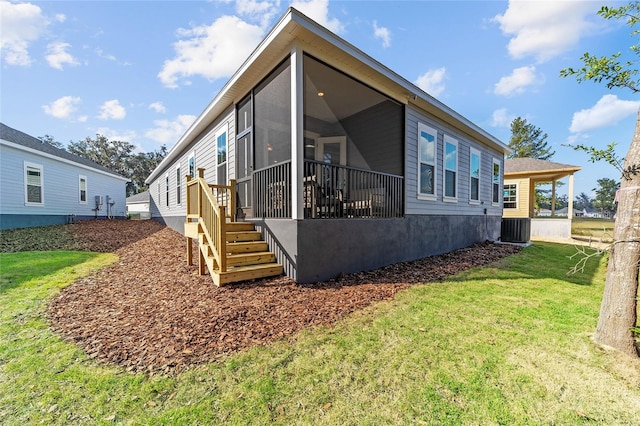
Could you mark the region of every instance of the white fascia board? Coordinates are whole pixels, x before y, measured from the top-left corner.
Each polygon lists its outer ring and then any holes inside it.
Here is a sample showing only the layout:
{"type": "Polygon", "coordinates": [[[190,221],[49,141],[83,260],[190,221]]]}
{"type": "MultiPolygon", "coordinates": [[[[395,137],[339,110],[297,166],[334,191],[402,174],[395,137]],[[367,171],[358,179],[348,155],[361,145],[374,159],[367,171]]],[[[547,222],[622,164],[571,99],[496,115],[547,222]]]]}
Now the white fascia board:
{"type": "Polygon", "coordinates": [[[63,163],[94,172],[95,173],[100,174],[114,178],[128,183],[130,179],[124,177],[116,174],[105,172],[105,171],[93,168],[90,166],[79,163],[41,151],[33,149],[28,147],[8,141],[4,139],[0,139],[0,145],[4,145],[18,150],[26,152],[63,163]]]}

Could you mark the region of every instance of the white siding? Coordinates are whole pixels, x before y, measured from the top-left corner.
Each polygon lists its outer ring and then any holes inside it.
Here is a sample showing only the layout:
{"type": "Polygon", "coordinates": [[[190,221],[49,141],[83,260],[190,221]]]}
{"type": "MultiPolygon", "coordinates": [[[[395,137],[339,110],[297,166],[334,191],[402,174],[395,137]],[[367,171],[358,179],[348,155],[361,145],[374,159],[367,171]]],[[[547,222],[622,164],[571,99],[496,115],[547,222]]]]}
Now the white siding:
{"type": "Polygon", "coordinates": [[[217,151],[215,135],[219,132],[221,128],[228,129],[227,138],[228,147],[227,158],[228,175],[229,179],[235,179],[235,107],[230,107],[191,144],[188,148],[183,151],[176,161],[166,166],[154,181],[150,183],[151,212],[154,217],[160,215],[164,217],[177,216],[186,216],[186,176],[188,172],[188,157],[195,153],[195,161],[196,169],[205,168],[204,176],[207,181],[212,184],[217,182],[217,151]],[[182,182],[182,205],[176,205],[176,168],[179,163],[183,177],[182,182]],[[165,179],[168,172],[169,176],[169,207],[166,206],[166,200],[165,179]],[[160,191],[157,190],[160,183],[160,191]]]}
{"type": "Polygon", "coordinates": [[[485,207],[489,216],[500,216],[502,212],[500,206],[492,206],[491,200],[492,192],[491,180],[492,176],[492,160],[497,157],[503,165],[503,154],[469,138],[466,134],[462,133],[442,122],[411,106],[407,106],[406,111],[405,183],[406,195],[405,199],[406,207],[405,211],[407,215],[483,215],[485,207]],[[418,121],[434,128],[438,131],[436,162],[439,166],[435,177],[436,201],[418,198],[418,121]],[[443,166],[444,145],[443,140],[445,133],[458,141],[457,203],[443,202],[443,166]],[[479,195],[480,204],[469,203],[470,147],[479,150],[481,155],[479,195]]]}
{"type": "MultiPolygon", "coordinates": [[[[114,202],[114,215],[119,216],[125,216],[126,181],[100,173],[92,169],[67,163],[48,156],[43,156],[4,145],[0,145],[0,214],[7,215],[65,215],[74,214],[78,216],[94,216],[95,196],[100,195],[106,199],[107,194],[114,202]],[[43,197],[44,203],[40,205],[25,205],[25,177],[24,166],[25,162],[34,163],[42,166],[43,197]],[[79,197],[79,178],[82,174],[87,180],[87,203],[81,203],[79,197]]],[[[103,217],[106,213],[106,206],[97,214],[103,217]]]]}

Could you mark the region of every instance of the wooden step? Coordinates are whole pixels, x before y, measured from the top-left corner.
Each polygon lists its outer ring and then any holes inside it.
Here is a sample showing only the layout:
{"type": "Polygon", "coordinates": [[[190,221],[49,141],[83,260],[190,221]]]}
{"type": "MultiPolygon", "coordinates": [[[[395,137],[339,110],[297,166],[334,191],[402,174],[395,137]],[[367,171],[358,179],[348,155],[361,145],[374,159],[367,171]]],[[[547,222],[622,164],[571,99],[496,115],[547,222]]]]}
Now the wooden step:
{"type": "Polygon", "coordinates": [[[251,222],[227,222],[225,225],[225,229],[229,232],[254,231],[255,229],[255,225],[251,222]]]}
{"type": "Polygon", "coordinates": [[[283,265],[276,263],[269,263],[267,264],[253,265],[230,268],[225,272],[221,273],[216,270],[212,276],[215,284],[219,286],[234,282],[256,279],[280,275],[283,273],[283,265]]]}
{"type": "Polygon", "coordinates": [[[246,253],[263,252],[268,250],[268,244],[263,241],[253,241],[249,242],[239,242],[227,243],[227,253],[230,254],[246,253]]]}
{"type": "Polygon", "coordinates": [[[260,232],[253,230],[249,231],[226,231],[226,240],[229,242],[239,242],[254,241],[258,241],[262,239],[262,236],[260,232]]]}
{"type": "Polygon", "coordinates": [[[247,253],[233,254],[227,256],[227,266],[244,266],[258,264],[271,263],[275,262],[275,256],[273,252],[264,251],[264,252],[247,253]]]}

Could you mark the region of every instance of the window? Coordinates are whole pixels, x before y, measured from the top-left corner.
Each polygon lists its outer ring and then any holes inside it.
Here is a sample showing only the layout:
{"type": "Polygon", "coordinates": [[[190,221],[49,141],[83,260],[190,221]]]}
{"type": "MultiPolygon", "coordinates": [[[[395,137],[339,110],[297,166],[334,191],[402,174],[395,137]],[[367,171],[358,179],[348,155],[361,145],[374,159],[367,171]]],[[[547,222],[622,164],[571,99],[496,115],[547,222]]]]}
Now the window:
{"type": "Polygon", "coordinates": [[[195,153],[193,153],[189,155],[188,160],[188,174],[193,178],[196,176],[195,171],[196,173],[195,164],[195,153]]]}
{"type": "Polygon", "coordinates": [[[503,195],[504,209],[517,209],[517,184],[505,184],[504,187],[503,195]]]}
{"type": "Polygon", "coordinates": [[[181,205],[181,170],[180,166],[177,166],[176,171],[176,203],[177,205],[181,205]]]}
{"type": "Polygon", "coordinates": [[[170,175],[166,174],[165,179],[166,197],[166,207],[169,207],[169,176],[170,175]]]}
{"type": "Polygon", "coordinates": [[[226,129],[219,133],[216,138],[217,144],[217,181],[218,185],[227,185],[227,134],[226,129]]]}
{"type": "Polygon", "coordinates": [[[480,156],[480,152],[474,148],[470,148],[470,201],[475,202],[479,201],[480,170],[480,163],[481,165],[480,156]]]}
{"type": "Polygon", "coordinates": [[[452,199],[457,197],[457,149],[458,145],[456,140],[445,135],[444,140],[445,149],[444,154],[444,197],[452,199]]]}
{"type": "Polygon", "coordinates": [[[82,205],[87,203],[87,177],[80,174],[79,179],[79,201],[82,205]]]}
{"type": "Polygon", "coordinates": [[[24,163],[25,183],[25,204],[32,205],[44,205],[43,194],[43,169],[42,165],[26,162],[24,163]]]}
{"type": "Polygon", "coordinates": [[[493,176],[492,180],[493,188],[493,195],[491,199],[493,204],[500,204],[500,162],[494,158],[493,161],[493,176]]]}
{"type": "Polygon", "coordinates": [[[437,134],[436,130],[421,123],[418,123],[419,163],[419,168],[418,172],[419,178],[419,184],[418,193],[424,195],[435,197],[436,193],[435,189],[436,161],[437,134]]]}

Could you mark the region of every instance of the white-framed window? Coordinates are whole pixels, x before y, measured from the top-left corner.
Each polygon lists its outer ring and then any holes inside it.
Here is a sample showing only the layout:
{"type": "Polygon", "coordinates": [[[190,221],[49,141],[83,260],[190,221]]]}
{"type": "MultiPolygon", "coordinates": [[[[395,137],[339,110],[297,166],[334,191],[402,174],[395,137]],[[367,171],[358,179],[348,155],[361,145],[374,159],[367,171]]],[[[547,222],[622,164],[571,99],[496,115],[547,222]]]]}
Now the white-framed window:
{"type": "Polygon", "coordinates": [[[517,197],[518,189],[517,184],[505,184],[503,187],[503,205],[504,209],[517,209],[517,197]]]}
{"type": "Polygon", "coordinates": [[[181,169],[180,165],[177,165],[176,170],[176,203],[178,206],[181,205],[181,169]]]}
{"type": "Polygon", "coordinates": [[[443,184],[444,190],[443,197],[443,201],[455,201],[457,197],[457,193],[458,181],[457,177],[458,171],[458,141],[447,135],[444,135],[444,152],[443,161],[444,169],[443,184]]]}
{"type": "Polygon", "coordinates": [[[437,153],[437,131],[433,128],[418,122],[418,194],[421,198],[432,199],[436,199],[436,185],[437,167],[436,163],[437,153]]]}
{"type": "Polygon", "coordinates": [[[165,184],[166,200],[166,204],[165,202],[166,207],[168,207],[170,206],[169,199],[170,190],[169,181],[169,174],[167,173],[165,177],[165,184]]]}
{"type": "Polygon", "coordinates": [[[500,173],[501,164],[498,159],[494,158],[492,166],[492,205],[499,205],[500,201],[500,181],[501,171],[500,173]]]}
{"type": "Polygon", "coordinates": [[[44,205],[44,194],[43,187],[44,187],[43,180],[44,176],[43,169],[43,165],[29,162],[24,162],[24,179],[25,201],[25,205],[41,206],[44,205]]]}
{"type": "Polygon", "coordinates": [[[480,190],[481,172],[480,174],[481,166],[481,154],[479,150],[470,147],[470,171],[469,194],[469,198],[471,203],[478,203],[480,200],[480,190]]]}
{"type": "Polygon", "coordinates": [[[193,179],[196,175],[195,154],[195,151],[188,156],[188,173],[193,179]]]}
{"type": "Polygon", "coordinates": [[[227,152],[228,148],[227,139],[227,133],[226,128],[222,128],[216,135],[217,157],[217,181],[218,185],[227,185],[227,152]]]}
{"type": "Polygon", "coordinates": [[[83,175],[79,175],[79,203],[82,204],[87,204],[87,177],[83,175]]]}

